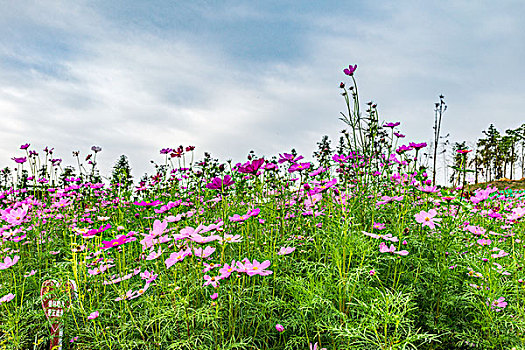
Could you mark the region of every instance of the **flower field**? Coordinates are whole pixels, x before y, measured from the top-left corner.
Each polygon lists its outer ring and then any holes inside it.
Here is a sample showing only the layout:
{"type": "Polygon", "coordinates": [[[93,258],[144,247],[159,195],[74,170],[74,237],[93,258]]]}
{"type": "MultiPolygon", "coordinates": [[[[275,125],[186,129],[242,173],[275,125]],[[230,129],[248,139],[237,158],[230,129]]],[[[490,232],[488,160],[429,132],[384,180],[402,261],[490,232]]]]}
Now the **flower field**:
{"type": "Polygon", "coordinates": [[[0,195],[0,349],[48,349],[55,335],[50,324],[56,323],[62,334],[62,349],[328,349],[525,349],[525,207],[523,191],[504,192],[491,187],[470,191],[467,185],[449,188],[436,187],[421,159],[426,143],[404,143],[398,123],[380,121],[375,104],[369,103],[362,112],[354,76],[357,65],[343,70],[349,83],[340,85],[347,109],[342,119],[350,129],[344,131],[338,150],[332,151],[325,142],[310,159],[291,150],[269,158],[250,153],[244,163],[219,162],[208,154],[201,160],[193,161],[194,147],[164,148],[155,174],[133,185],[123,170],[119,181],[103,181],[96,171],[96,158],[101,149],[95,146],[83,162],[90,162],[91,170],[79,162],[76,170],[65,173],[49,148],[40,155],[26,143],[13,159],[18,169],[5,176],[0,195]],[[54,285],[43,290],[43,282],[53,280],[54,285]]]}

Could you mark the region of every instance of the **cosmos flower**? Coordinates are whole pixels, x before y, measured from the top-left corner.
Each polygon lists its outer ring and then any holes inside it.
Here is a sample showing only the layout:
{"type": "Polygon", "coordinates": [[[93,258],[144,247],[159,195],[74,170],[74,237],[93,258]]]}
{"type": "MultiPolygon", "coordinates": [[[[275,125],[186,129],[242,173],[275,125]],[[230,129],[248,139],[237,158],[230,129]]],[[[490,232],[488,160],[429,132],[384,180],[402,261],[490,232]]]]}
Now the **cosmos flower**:
{"type": "Polygon", "coordinates": [[[229,175],[225,175],[224,180],[218,177],[215,177],[210,183],[206,184],[206,188],[210,189],[221,190],[225,189],[230,186],[234,184],[234,182],[230,176],[229,175]]]}
{"type": "Polygon", "coordinates": [[[421,213],[415,214],[415,218],[417,222],[422,224],[422,226],[427,226],[431,229],[435,229],[436,221],[440,221],[443,219],[437,218],[434,217],[437,215],[437,211],[435,209],[431,209],[427,212],[423,211],[419,212],[421,213]]]}
{"type": "Polygon", "coordinates": [[[279,253],[278,251],[277,255],[286,255],[290,254],[295,251],[296,248],[294,247],[281,247],[279,253]]]}
{"type": "Polygon", "coordinates": [[[87,317],[87,319],[92,320],[98,317],[99,317],[99,312],[97,311],[93,312],[87,317]]]}
{"type": "Polygon", "coordinates": [[[19,261],[20,257],[21,256],[15,255],[13,259],[10,257],[9,256],[5,257],[4,261],[2,264],[0,261],[0,270],[3,270],[13,266],[14,265],[19,261]]]}
{"type": "Polygon", "coordinates": [[[258,275],[265,276],[269,275],[273,273],[273,271],[265,270],[266,268],[270,266],[271,262],[269,260],[263,261],[265,262],[260,263],[256,260],[253,260],[253,263],[249,263],[249,261],[245,263],[246,273],[250,276],[258,275]]]}
{"type": "Polygon", "coordinates": [[[349,65],[349,67],[344,69],[343,71],[346,75],[351,76],[352,76],[354,72],[355,72],[357,68],[357,64],[353,65],[355,66],[349,65]]]}
{"type": "Polygon", "coordinates": [[[1,298],[0,299],[0,306],[2,303],[6,303],[12,300],[15,296],[14,294],[10,293],[8,293],[8,294],[4,296],[1,298]]]}
{"type": "Polygon", "coordinates": [[[246,162],[245,164],[238,166],[237,170],[241,173],[251,174],[255,174],[261,167],[264,163],[265,162],[264,158],[259,158],[261,159],[254,160],[251,162],[246,162]]]}

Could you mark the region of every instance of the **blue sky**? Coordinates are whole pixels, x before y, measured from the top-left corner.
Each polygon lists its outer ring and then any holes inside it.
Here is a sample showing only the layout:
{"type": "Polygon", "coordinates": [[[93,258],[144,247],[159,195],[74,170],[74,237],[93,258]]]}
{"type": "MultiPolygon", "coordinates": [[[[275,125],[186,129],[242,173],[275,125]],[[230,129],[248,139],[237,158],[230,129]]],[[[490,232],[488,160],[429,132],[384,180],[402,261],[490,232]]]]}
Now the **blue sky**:
{"type": "Polygon", "coordinates": [[[345,107],[338,86],[345,77],[341,70],[350,64],[358,63],[356,75],[362,100],[378,102],[381,120],[402,122],[401,129],[411,141],[431,141],[434,103],[442,93],[448,105],[443,124],[443,132],[451,134],[451,141],[476,140],[492,121],[501,130],[517,127],[524,122],[525,92],[523,63],[525,59],[525,3],[521,1],[452,1],[430,2],[408,1],[113,1],[0,1],[0,82],[0,139],[0,166],[13,165],[11,157],[23,154],[17,148],[27,141],[39,151],[46,146],[55,147],[55,154],[73,165],[71,151],[78,150],[85,156],[93,144],[104,148],[99,157],[103,173],[108,172],[121,153],[129,157],[135,178],[153,170],[149,160],[161,161],[160,148],[195,144],[198,158],[206,151],[221,159],[242,160],[251,149],[267,157],[295,148],[309,159],[322,135],[328,134],[335,144],[344,125],[338,118],[345,107]]]}

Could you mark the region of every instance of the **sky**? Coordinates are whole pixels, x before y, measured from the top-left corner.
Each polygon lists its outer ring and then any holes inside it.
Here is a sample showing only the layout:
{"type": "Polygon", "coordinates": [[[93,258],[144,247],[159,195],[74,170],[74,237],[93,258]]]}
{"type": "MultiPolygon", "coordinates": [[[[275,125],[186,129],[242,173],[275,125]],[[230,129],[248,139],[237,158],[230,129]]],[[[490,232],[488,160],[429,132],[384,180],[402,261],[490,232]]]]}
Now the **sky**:
{"type": "Polygon", "coordinates": [[[153,173],[152,160],[162,164],[161,148],[194,145],[196,160],[206,152],[221,160],[244,161],[250,149],[267,158],[295,149],[309,159],[323,135],[329,135],[334,147],[345,124],[338,119],[345,106],[339,87],[340,81],[349,82],[342,70],[350,64],[358,64],[356,76],[361,100],[377,103],[381,121],[401,121],[400,130],[407,135],[406,141],[429,142],[433,138],[434,104],[443,93],[448,107],[442,121],[442,134],[450,133],[450,140],[474,142],[492,122],[501,131],[520,126],[525,120],[525,68],[525,1],[520,1],[325,1],[204,1],[136,1],[132,0],[50,1],[0,0],[0,167],[15,166],[12,157],[25,155],[19,146],[28,143],[42,155],[44,146],[54,147],[54,156],[63,159],[63,165],[74,165],[73,150],[86,157],[93,145],[102,147],[98,160],[102,175],[108,175],[121,154],[127,155],[136,181],[146,172],[153,173]]]}

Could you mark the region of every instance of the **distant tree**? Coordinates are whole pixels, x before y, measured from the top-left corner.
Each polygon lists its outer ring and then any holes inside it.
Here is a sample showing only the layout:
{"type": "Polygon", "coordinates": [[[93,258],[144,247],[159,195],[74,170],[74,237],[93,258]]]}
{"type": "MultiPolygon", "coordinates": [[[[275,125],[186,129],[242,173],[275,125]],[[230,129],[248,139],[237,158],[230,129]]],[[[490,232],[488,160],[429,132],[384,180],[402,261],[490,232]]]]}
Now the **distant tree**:
{"type": "Polygon", "coordinates": [[[493,176],[489,176],[489,181],[492,179],[498,179],[503,177],[503,163],[502,148],[500,145],[501,135],[500,133],[493,124],[490,124],[488,129],[481,132],[486,136],[485,143],[485,151],[484,155],[486,158],[485,160],[491,171],[488,172],[493,176]]]}
{"type": "Polygon", "coordinates": [[[123,189],[129,190],[133,184],[133,178],[131,174],[131,169],[127,157],[122,154],[115,164],[112,173],[111,184],[115,184],[120,183],[123,189]]]}
{"type": "MultiPolygon", "coordinates": [[[[466,141],[458,142],[454,143],[453,150],[453,166],[451,167],[453,171],[450,178],[450,182],[453,184],[461,184],[461,177],[462,173],[461,170],[465,164],[462,164],[463,160],[463,154],[457,152],[460,150],[464,150],[467,148],[466,141]]],[[[465,180],[463,178],[463,183],[465,180]]]]}
{"type": "Polygon", "coordinates": [[[331,142],[328,136],[324,135],[321,140],[321,141],[317,143],[318,149],[317,151],[314,151],[313,156],[316,157],[319,162],[321,166],[325,167],[329,166],[329,165],[333,151],[330,146],[331,142]]]}

